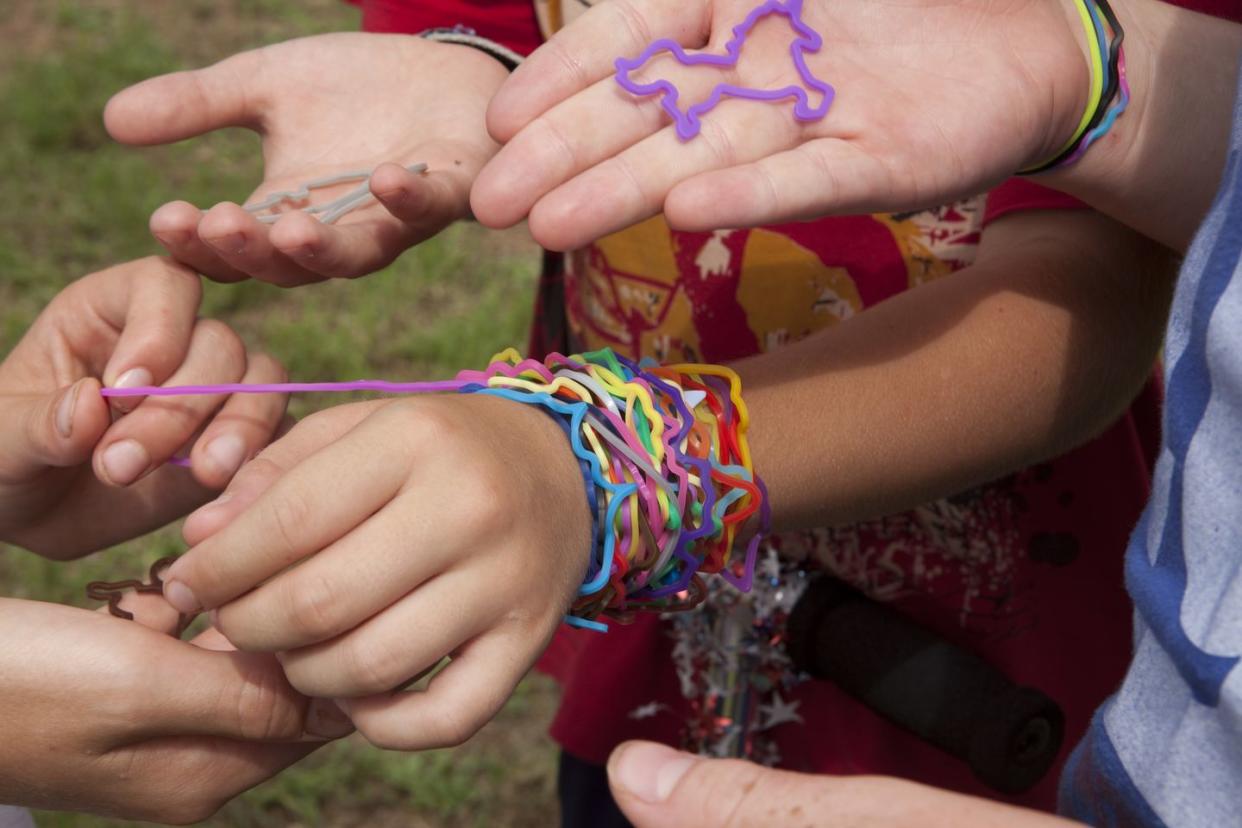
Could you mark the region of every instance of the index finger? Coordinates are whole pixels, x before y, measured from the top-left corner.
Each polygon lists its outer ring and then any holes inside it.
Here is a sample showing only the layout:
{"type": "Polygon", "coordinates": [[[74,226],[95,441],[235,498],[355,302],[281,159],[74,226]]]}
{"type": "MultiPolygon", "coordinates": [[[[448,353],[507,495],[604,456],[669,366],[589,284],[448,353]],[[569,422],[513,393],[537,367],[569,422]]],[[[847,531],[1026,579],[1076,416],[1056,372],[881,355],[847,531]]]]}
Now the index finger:
{"type": "Polygon", "coordinates": [[[498,142],[505,143],[543,112],[612,73],[617,56],[636,54],[656,39],[668,38],[686,47],[701,47],[707,43],[711,25],[711,0],[679,0],[673,3],[654,0],[618,0],[595,6],[538,49],[518,67],[492,99],[487,112],[487,129],[498,142]]]}
{"type": "Polygon", "coordinates": [[[106,386],[127,387],[159,384],[168,379],[179,366],[187,353],[201,298],[201,283],[197,275],[182,265],[162,257],[149,257],[144,259],[115,266],[86,277],[80,284],[87,311],[106,325],[119,331],[117,342],[102,369],[102,378],[106,386]]]}
{"type": "Polygon", "coordinates": [[[328,546],[374,514],[396,494],[408,473],[405,463],[395,461],[392,435],[372,422],[364,423],[341,439],[316,452],[275,482],[256,502],[226,527],[178,559],[165,576],[165,597],[183,613],[216,608],[244,593],[298,561],[328,546]]]}

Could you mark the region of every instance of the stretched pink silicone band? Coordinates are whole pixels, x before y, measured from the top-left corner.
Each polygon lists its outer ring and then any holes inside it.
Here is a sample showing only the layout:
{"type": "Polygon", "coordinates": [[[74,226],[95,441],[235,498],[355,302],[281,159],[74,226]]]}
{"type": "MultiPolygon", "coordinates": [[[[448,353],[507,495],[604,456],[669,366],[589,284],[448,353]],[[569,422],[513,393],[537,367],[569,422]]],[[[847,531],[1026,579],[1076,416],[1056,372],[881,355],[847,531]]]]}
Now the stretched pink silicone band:
{"type": "Polygon", "coordinates": [[[194,385],[163,387],[101,388],[101,396],[113,398],[134,397],[170,397],[204,395],[325,392],[337,393],[356,391],[371,391],[391,393],[433,393],[460,390],[471,383],[461,380],[401,383],[376,380],[360,380],[348,382],[291,383],[265,384],[242,384],[194,385]]]}

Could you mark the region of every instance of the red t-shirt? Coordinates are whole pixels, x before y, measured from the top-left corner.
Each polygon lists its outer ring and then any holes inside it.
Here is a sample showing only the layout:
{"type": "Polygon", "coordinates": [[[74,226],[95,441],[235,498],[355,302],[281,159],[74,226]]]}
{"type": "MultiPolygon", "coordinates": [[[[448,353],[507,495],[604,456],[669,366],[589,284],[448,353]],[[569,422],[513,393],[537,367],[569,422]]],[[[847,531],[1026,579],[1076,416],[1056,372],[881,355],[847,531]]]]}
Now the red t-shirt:
{"type": "MultiPolygon", "coordinates": [[[[1150,468],[1159,440],[1158,393],[1153,383],[1107,433],[1076,451],[993,484],[915,511],[850,527],[781,536],[775,541],[785,552],[809,551],[828,561],[829,570],[991,663],[1019,684],[1037,687],[1056,700],[1066,713],[1066,748],[1079,740],[1095,707],[1117,686],[1130,656],[1130,605],[1122,580],[1122,552],[1147,497],[1150,468]]],[[[806,223],[719,233],[679,233],[656,218],[565,257],[548,256],[532,350],[607,346],[631,355],[728,361],[775,348],[863,311],[881,300],[969,265],[988,223],[1006,214],[1035,209],[1083,209],[1073,198],[1015,179],[985,196],[925,212],[832,218],[806,223]]],[[[619,741],[641,737],[674,744],[703,722],[707,694],[687,662],[694,662],[693,624],[644,617],[604,634],[564,630],[541,663],[563,683],[565,694],[551,733],[569,753],[601,765],[619,741]]],[[[797,719],[763,728],[764,751],[751,754],[797,771],[896,774],[964,792],[993,796],[964,765],[889,723],[827,682],[809,681],[779,690],[785,711],[795,702],[797,719]]],[[[543,40],[539,22],[560,21],[571,7],[556,0],[482,2],[359,0],[368,30],[407,32],[460,24],[524,53],[543,40]]],[[[1011,801],[1052,809],[1059,765],[1035,789],[1011,801]]],[[[1200,0],[1180,5],[1237,13],[1234,0],[1200,0]]],[[[773,697],[752,695],[749,701],[771,706],[773,697]]]]}

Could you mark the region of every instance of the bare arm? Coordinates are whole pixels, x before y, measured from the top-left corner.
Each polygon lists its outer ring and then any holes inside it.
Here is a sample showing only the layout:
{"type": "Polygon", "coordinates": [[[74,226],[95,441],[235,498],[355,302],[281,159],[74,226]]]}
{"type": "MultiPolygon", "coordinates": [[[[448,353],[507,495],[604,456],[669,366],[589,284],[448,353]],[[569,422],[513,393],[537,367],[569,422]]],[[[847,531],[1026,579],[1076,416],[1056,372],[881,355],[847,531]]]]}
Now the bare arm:
{"type": "Polygon", "coordinates": [[[778,528],[832,525],[887,514],[960,491],[1068,450],[1102,431],[1125,409],[1150,373],[1161,339],[1174,270],[1172,257],[1155,244],[1095,213],[1041,213],[1008,216],[988,228],[976,264],[950,277],[896,297],[852,319],[776,353],[739,363],[753,420],[751,436],[756,466],[768,485],[778,528]]]}

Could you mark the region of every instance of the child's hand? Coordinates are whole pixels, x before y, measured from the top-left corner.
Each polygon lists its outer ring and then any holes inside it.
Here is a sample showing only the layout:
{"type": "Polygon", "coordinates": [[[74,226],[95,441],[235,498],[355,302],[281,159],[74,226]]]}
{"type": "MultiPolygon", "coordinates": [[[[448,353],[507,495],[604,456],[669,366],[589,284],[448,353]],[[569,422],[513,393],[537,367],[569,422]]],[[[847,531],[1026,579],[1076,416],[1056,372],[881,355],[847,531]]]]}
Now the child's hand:
{"type": "MultiPolygon", "coordinates": [[[[311,179],[353,170],[377,168],[370,187],[382,204],[356,210],[330,226],[294,209],[273,225],[265,225],[234,203],[221,203],[205,213],[182,200],[161,206],[151,217],[151,231],[174,257],[217,281],[236,281],[250,277],[284,286],[366,274],[384,267],[405,250],[468,214],[468,192],[476,173],[496,150],[483,122],[487,103],[508,73],[495,59],[469,47],[436,43],[409,36],[339,33],[295,40],[236,55],[202,70],[170,74],[145,81],[114,96],[104,115],[109,132],[119,141],[140,146],[174,141],[230,126],[245,126],[262,135],[266,176],[251,198],[294,189],[311,179]],[[430,172],[415,176],[402,165],[427,162],[430,172]]],[[[331,200],[357,184],[312,192],[317,202],[331,200]]]]}
{"type": "MultiPolygon", "coordinates": [[[[758,225],[830,214],[927,207],[985,190],[1020,168],[1052,156],[1071,135],[1085,106],[1089,82],[1068,4],[1023,1],[1001,4],[978,0],[920,0],[896,4],[862,0],[804,3],[803,19],[824,37],[824,46],[806,59],[813,75],[835,87],[836,97],[825,119],[807,124],[794,121],[791,100],[772,103],[727,99],[704,117],[700,136],[680,143],[656,95],[635,99],[614,81],[616,57],[636,58],[654,39],[669,38],[689,48],[722,54],[733,30],[755,6],[755,0],[632,1],[600,3],[534,53],[494,97],[487,116],[491,134],[506,145],[481,173],[471,195],[474,214],[489,226],[509,226],[528,216],[533,237],[550,249],[569,250],[664,211],[670,224],[685,231],[758,225]]],[[[637,79],[668,78],[680,88],[682,109],[704,100],[721,81],[770,90],[799,82],[790,54],[792,31],[785,17],[770,16],[753,30],[735,71],[679,65],[665,55],[637,79]]]]}
{"type": "MultiPolygon", "coordinates": [[[[305,756],[327,737],[341,736],[349,730],[347,722],[318,718],[323,704],[315,705],[292,690],[272,657],[226,651],[209,633],[188,644],[146,626],[79,609],[32,601],[0,600],[0,730],[0,802],[85,811],[122,818],[184,823],[206,819],[228,800],[305,756]],[[309,729],[320,737],[310,741],[303,735],[309,729]]],[[[155,608],[127,608],[136,612],[160,614],[155,608]]],[[[149,606],[157,597],[143,596],[149,606]]]]}
{"type": "Polygon", "coordinates": [[[0,367],[0,506],[0,539],[57,558],[73,557],[140,535],[184,514],[224,487],[242,463],[269,442],[283,419],[285,399],[276,395],[171,399],[120,400],[113,407],[99,394],[102,385],[129,387],[147,385],[282,381],[284,369],[270,357],[249,355],[239,338],[223,323],[197,318],[202,288],[198,277],[178,264],[151,257],[95,273],[69,286],[51,302],[0,367]],[[167,467],[162,464],[192,443],[191,470],[167,467]]]}
{"type": "Polygon", "coordinates": [[[587,569],[591,525],[581,473],[562,429],[539,409],[482,395],[447,395],[340,407],[309,417],[242,470],[219,503],[206,506],[186,522],[187,541],[195,545],[165,575],[165,594],[178,609],[218,608],[215,626],[241,650],[279,652],[289,681],[306,695],[336,699],[371,742],[392,749],[422,749],[461,743],[495,714],[555,631],[587,569]],[[439,662],[448,653],[454,659],[424,693],[391,693],[439,662]]]}

